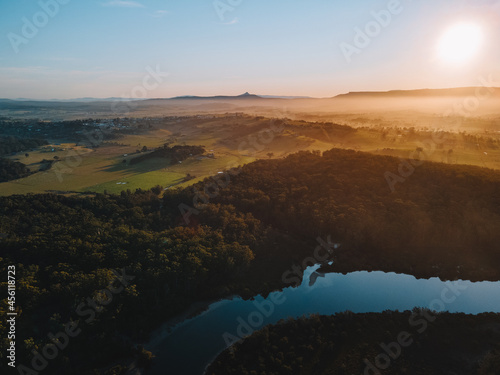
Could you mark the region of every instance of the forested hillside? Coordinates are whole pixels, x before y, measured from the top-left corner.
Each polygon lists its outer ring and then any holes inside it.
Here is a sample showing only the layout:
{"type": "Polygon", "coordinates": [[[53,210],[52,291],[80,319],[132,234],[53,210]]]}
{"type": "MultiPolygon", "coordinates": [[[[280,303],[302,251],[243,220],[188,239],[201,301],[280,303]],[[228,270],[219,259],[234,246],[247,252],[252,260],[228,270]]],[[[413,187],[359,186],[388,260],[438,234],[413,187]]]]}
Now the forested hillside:
{"type": "MultiPolygon", "coordinates": [[[[17,265],[18,336],[23,339],[19,346],[18,361],[29,365],[32,349],[41,350],[49,341],[48,334],[62,331],[67,322],[76,321],[82,331],[56,359],[50,361],[51,373],[86,374],[116,359],[133,357],[133,343],[146,338],[151,329],[195,301],[238,294],[248,297],[285,286],[283,271],[311,256],[318,236],[342,243],[335,256],[334,270],[378,269],[404,272],[421,277],[438,276],[445,278],[500,279],[500,197],[500,174],[486,169],[425,163],[392,193],[384,177],[386,171],[397,170],[400,159],[376,156],[352,151],[333,150],[323,154],[302,152],[279,160],[258,161],[220,176],[219,185],[210,178],[190,188],[164,192],[161,187],[116,195],[93,194],[85,197],[67,197],[53,194],[0,197],[1,272],[6,273],[7,265],[17,265]],[[116,275],[124,272],[132,278],[120,292],[109,294],[105,289],[112,283],[117,291],[116,275]],[[206,190],[204,205],[193,208],[193,197],[206,190]],[[94,315],[86,309],[89,300],[97,303],[94,315]],[[186,226],[186,211],[191,214],[186,226]]],[[[0,332],[2,339],[1,358],[6,352],[6,324],[1,321],[0,332]]],[[[5,299],[0,307],[2,315],[7,307],[5,299]]]]}
{"type": "Polygon", "coordinates": [[[330,316],[316,316],[286,321],[264,328],[220,355],[207,371],[207,375],[296,375],[318,375],[377,374],[396,375],[408,374],[415,375],[497,375],[500,364],[500,316],[496,314],[471,315],[443,313],[436,315],[416,309],[412,312],[394,312],[355,314],[348,312],[330,316]],[[426,323],[422,314],[429,314],[433,319],[432,323],[426,323]]]}
{"type": "MultiPolygon", "coordinates": [[[[98,195],[92,198],[77,199],[54,195],[20,196],[0,199],[0,231],[2,235],[1,270],[7,275],[7,265],[17,265],[17,303],[20,312],[17,334],[24,342],[19,343],[18,362],[30,365],[29,352],[33,349],[41,350],[49,341],[48,334],[64,331],[64,324],[72,320],[77,321],[82,332],[63,353],[50,363],[51,373],[83,374],[116,358],[132,357],[132,340],[146,339],[146,333],[162,320],[177,313],[197,299],[221,297],[230,293],[231,279],[247,268],[254,256],[253,250],[266,241],[266,232],[251,215],[241,215],[229,207],[206,213],[207,217],[214,215],[231,223],[231,228],[201,225],[191,228],[170,225],[157,195],[160,189],[116,196],[98,195]],[[111,296],[104,291],[123,272],[131,278],[123,290],[111,296]],[[87,308],[88,301],[97,301],[97,308],[87,308]]],[[[3,350],[7,345],[6,325],[3,321],[0,326],[3,350]]],[[[6,312],[7,304],[5,299],[0,307],[2,315],[6,312]]],[[[121,283],[115,282],[113,286],[115,291],[121,283]]]]}
{"type": "MultiPolygon", "coordinates": [[[[333,149],[322,154],[301,152],[282,160],[260,161],[244,166],[239,174],[233,178],[226,188],[220,190],[214,199],[206,198],[211,202],[234,205],[240,212],[250,212],[261,221],[295,237],[313,239],[330,235],[333,240],[343,244],[342,250],[338,251],[334,270],[376,269],[404,272],[418,276],[439,276],[452,279],[457,278],[500,280],[500,173],[489,169],[458,165],[453,166],[428,162],[416,167],[414,173],[396,185],[392,193],[385,176],[387,172],[398,173],[399,159],[346,150],[333,149]]],[[[205,189],[202,181],[195,187],[199,192],[205,189]]]]}

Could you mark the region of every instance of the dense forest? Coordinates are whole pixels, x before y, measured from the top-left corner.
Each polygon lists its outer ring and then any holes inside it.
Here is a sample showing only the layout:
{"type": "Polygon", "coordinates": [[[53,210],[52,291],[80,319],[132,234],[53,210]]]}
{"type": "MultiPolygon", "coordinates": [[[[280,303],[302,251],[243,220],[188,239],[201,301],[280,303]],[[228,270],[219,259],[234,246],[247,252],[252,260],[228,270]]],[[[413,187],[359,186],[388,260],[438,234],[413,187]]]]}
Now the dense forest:
{"type": "MultiPolygon", "coordinates": [[[[17,330],[19,363],[29,366],[34,350],[40,352],[50,341],[47,335],[65,331],[64,325],[71,321],[79,322],[82,333],[55,359],[50,361],[50,374],[86,374],[116,359],[133,357],[133,342],[147,338],[145,334],[166,317],[177,315],[192,302],[204,298],[218,298],[237,291],[232,281],[246,269],[256,254],[271,246],[272,236],[251,215],[240,214],[230,207],[213,206],[200,215],[200,225],[193,228],[172,225],[168,209],[163,209],[157,195],[162,189],[158,188],[153,191],[140,191],[113,196],[98,195],[86,199],[53,195],[16,196],[0,199],[1,271],[7,274],[7,265],[17,265],[17,303],[19,314],[17,330]],[[111,295],[105,293],[107,286],[123,273],[134,279],[119,293],[111,295]],[[98,305],[94,309],[85,308],[93,303],[98,305]]],[[[2,347],[1,356],[4,360],[7,346],[6,324],[4,320],[0,324],[2,347]]],[[[2,316],[6,313],[7,305],[4,299],[0,308],[2,316]]]]}
{"type": "Polygon", "coordinates": [[[25,177],[31,174],[31,170],[22,163],[14,161],[4,158],[0,158],[0,182],[5,182],[25,177]]]}
{"type": "MultiPolygon", "coordinates": [[[[26,366],[50,342],[49,335],[64,331],[67,322],[75,322],[82,331],[48,366],[53,374],[111,374],[108,363],[134,357],[145,366],[151,354],[135,350],[135,343],[145,340],[149,331],[162,321],[179,313],[194,301],[238,294],[247,298],[289,285],[282,278],[283,272],[312,254],[318,235],[342,244],[334,256],[333,272],[372,269],[404,272],[421,277],[437,277],[500,280],[499,230],[500,216],[500,173],[482,168],[425,163],[392,193],[384,177],[386,171],[397,171],[400,159],[342,150],[331,150],[322,155],[318,152],[302,152],[283,159],[258,161],[181,190],[125,191],[118,195],[90,194],[81,197],[50,194],[0,197],[0,271],[6,274],[7,265],[16,265],[19,346],[18,361],[26,366]],[[117,275],[130,275],[124,288],[118,288],[117,275]]],[[[0,323],[1,357],[7,352],[6,325],[4,321],[0,323]]],[[[5,299],[0,306],[0,313],[5,314],[7,306],[5,299]]]]}
{"type": "Polygon", "coordinates": [[[21,138],[9,136],[0,136],[0,156],[7,155],[18,152],[32,150],[49,143],[46,140],[33,138],[21,138]]]}
{"type": "MultiPolygon", "coordinates": [[[[208,182],[200,182],[194,187],[208,202],[235,206],[241,212],[250,213],[265,224],[297,238],[312,239],[329,236],[343,245],[332,268],[339,271],[352,271],[356,269],[398,271],[421,277],[439,276],[450,279],[458,277],[474,280],[500,280],[500,172],[488,169],[462,165],[450,165],[428,162],[416,167],[410,176],[397,183],[393,193],[386,179],[387,172],[397,175],[401,161],[395,157],[373,155],[347,150],[333,149],[322,154],[301,152],[279,160],[262,160],[242,167],[241,172],[232,178],[227,187],[221,187],[216,194],[206,188],[208,182]]],[[[186,203],[192,202],[190,191],[181,192],[186,203]]],[[[310,255],[306,247],[297,262],[310,255]]],[[[166,205],[170,198],[165,196],[166,205]]]]}
{"type": "Polygon", "coordinates": [[[206,375],[346,375],[350,374],[389,375],[496,375],[500,367],[500,314],[471,315],[443,313],[438,314],[418,309],[413,311],[355,314],[347,312],[329,316],[316,316],[294,320],[282,321],[272,326],[267,326],[222,353],[208,369],[206,375]],[[433,322],[423,318],[426,313],[433,322]]]}

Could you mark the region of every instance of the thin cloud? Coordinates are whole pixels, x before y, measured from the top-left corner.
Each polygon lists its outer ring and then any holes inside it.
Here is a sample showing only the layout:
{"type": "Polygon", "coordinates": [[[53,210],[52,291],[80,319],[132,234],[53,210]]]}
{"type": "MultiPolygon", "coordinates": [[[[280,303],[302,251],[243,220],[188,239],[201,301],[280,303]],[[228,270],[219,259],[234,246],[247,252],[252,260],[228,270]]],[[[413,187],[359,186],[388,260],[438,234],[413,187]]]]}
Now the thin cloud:
{"type": "Polygon", "coordinates": [[[153,15],[152,16],[152,17],[159,18],[163,17],[168,14],[169,14],[169,12],[165,10],[158,10],[156,11],[155,11],[153,15]]]}
{"type": "Polygon", "coordinates": [[[239,22],[238,18],[235,18],[231,21],[223,23],[225,25],[233,25],[238,23],[239,22]]]}
{"type": "Polygon", "coordinates": [[[113,0],[103,4],[103,6],[116,7],[136,8],[144,8],[144,5],[135,1],[114,0],[113,0]]]}

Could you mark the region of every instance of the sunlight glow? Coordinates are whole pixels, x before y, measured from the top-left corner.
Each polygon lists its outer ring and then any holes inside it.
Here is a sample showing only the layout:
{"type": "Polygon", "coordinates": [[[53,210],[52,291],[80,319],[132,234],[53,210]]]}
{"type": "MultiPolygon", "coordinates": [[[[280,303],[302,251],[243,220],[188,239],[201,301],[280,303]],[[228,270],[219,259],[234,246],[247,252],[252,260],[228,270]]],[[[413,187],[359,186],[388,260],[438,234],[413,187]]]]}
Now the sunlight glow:
{"type": "Polygon", "coordinates": [[[468,62],[478,54],[483,40],[483,31],[477,24],[471,23],[462,23],[451,26],[443,35],[438,42],[437,50],[439,59],[443,62],[454,64],[463,64],[468,62]]]}

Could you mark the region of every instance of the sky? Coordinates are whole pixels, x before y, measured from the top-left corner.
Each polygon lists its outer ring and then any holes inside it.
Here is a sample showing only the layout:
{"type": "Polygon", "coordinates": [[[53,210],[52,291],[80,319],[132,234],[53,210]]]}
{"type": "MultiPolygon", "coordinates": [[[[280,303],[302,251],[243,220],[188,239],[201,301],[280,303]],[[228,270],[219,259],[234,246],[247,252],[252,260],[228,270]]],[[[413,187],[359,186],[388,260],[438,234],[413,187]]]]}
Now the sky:
{"type": "Polygon", "coordinates": [[[155,98],[188,95],[237,95],[247,92],[262,95],[278,95],[328,97],[352,91],[382,91],[396,89],[442,88],[466,86],[480,86],[484,80],[500,83],[500,0],[181,0],[40,0],[0,0],[0,98],[66,99],[88,97],[104,98],[109,97],[155,98]],[[465,62],[447,61],[440,56],[439,43],[445,33],[456,24],[473,24],[480,30],[481,40],[460,42],[468,49],[467,42],[476,44],[474,52],[465,62]]]}

